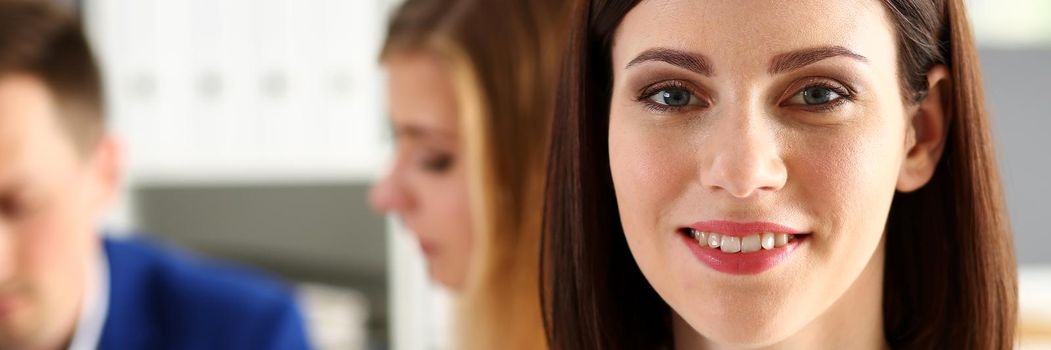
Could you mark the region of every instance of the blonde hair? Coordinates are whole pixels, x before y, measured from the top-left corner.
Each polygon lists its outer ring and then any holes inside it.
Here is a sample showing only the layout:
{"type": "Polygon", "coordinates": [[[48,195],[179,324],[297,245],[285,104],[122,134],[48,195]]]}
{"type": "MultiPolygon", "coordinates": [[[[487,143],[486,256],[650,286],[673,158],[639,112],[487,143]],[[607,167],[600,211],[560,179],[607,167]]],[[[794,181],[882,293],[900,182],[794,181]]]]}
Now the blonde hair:
{"type": "Polygon", "coordinates": [[[465,153],[473,218],[474,245],[468,279],[458,297],[456,349],[545,349],[540,296],[540,237],[549,130],[554,108],[554,90],[557,82],[560,53],[564,42],[559,36],[567,25],[569,4],[560,0],[522,0],[458,1],[408,0],[392,19],[381,58],[397,54],[420,52],[437,54],[444,60],[451,73],[459,106],[460,128],[465,153]]]}

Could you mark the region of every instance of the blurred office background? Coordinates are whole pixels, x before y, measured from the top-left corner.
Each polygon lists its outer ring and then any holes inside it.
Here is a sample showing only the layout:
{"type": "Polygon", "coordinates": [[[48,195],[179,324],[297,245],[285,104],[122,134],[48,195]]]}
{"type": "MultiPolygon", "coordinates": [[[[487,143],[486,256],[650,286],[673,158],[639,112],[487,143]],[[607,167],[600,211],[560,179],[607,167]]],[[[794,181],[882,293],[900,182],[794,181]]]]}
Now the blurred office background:
{"type": "Polygon", "coordinates": [[[1051,349],[1051,226],[1048,221],[1051,216],[1051,206],[1047,202],[1051,195],[1051,137],[1046,136],[1051,127],[1051,0],[969,0],[970,11],[978,41],[989,107],[994,118],[994,131],[997,138],[1009,212],[1015,235],[1015,244],[1019,267],[1022,350],[1051,349]]]}
{"type": "MultiPolygon", "coordinates": [[[[80,9],[105,71],[111,128],[126,141],[128,171],[124,198],[107,223],[114,235],[129,234],[131,228],[209,256],[226,258],[266,270],[299,285],[315,342],[322,349],[434,349],[446,347],[448,298],[428,283],[415,244],[392,221],[373,214],[365,203],[368,186],[385,170],[391,144],[385,120],[384,78],[376,58],[387,16],[400,0],[55,0],[80,9]]],[[[1046,221],[1051,215],[1051,138],[1045,135],[1051,124],[1051,0],[968,0],[979,44],[1004,172],[1021,273],[1024,349],[1051,349],[1051,229],[1046,221]]]]}
{"type": "MultiPolygon", "coordinates": [[[[390,151],[384,115],[384,84],[376,61],[386,17],[396,4],[389,0],[87,0],[63,2],[79,7],[105,74],[110,128],[127,143],[127,178],[124,198],[108,222],[114,235],[143,233],[200,253],[258,267],[294,283],[304,304],[312,339],[321,349],[386,349],[398,344],[390,340],[407,337],[392,332],[392,265],[394,236],[389,235],[385,219],[371,212],[365,200],[369,184],[383,171],[390,151]]],[[[421,269],[414,280],[427,287],[421,269]]]]}

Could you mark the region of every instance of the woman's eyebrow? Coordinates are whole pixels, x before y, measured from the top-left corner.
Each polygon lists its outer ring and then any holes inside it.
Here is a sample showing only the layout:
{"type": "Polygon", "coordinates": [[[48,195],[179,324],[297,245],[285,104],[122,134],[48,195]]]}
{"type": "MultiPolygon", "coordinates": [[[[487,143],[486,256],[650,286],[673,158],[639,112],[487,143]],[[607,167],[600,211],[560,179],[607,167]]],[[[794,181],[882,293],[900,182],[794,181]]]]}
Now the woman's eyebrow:
{"type": "MultiPolygon", "coordinates": [[[[769,74],[779,74],[798,69],[828,58],[842,56],[851,58],[861,62],[868,63],[868,58],[842,46],[825,46],[797,50],[777,55],[770,60],[769,74]]],[[[705,76],[714,76],[714,70],[709,60],[702,54],[667,48],[651,48],[641,53],[627,64],[625,69],[641,63],[653,61],[666,63],[686,69],[705,76]]]]}
{"type": "Polygon", "coordinates": [[[453,133],[435,128],[429,128],[417,125],[406,125],[402,126],[394,126],[393,128],[395,140],[405,138],[412,140],[443,140],[451,138],[455,136],[453,133]]]}
{"type": "Polygon", "coordinates": [[[798,69],[828,58],[840,56],[848,57],[864,63],[868,62],[867,58],[844,47],[840,46],[824,46],[797,50],[777,55],[770,60],[769,74],[778,74],[798,69]]]}
{"type": "Polygon", "coordinates": [[[705,76],[710,76],[714,75],[714,71],[709,61],[705,56],[701,54],[678,50],[665,48],[652,48],[645,51],[640,54],[626,65],[625,69],[644,62],[652,61],[663,62],[677,66],[705,76]]]}

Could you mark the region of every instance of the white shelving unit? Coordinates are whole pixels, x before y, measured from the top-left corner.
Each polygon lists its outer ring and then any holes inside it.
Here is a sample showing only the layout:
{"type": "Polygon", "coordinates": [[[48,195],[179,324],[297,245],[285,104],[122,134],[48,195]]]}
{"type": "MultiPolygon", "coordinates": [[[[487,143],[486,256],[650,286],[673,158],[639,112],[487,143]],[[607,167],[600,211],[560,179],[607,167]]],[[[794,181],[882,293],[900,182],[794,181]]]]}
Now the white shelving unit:
{"type": "Polygon", "coordinates": [[[276,179],[348,178],[363,181],[374,178],[386,158],[382,76],[376,58],[388,5],[386,1],[293,0],[92,0],[86,7],[91,36],[105,71],[111,129],[127,142],[129,172],[132,183],[138,180],[171,182],[276,179]]]}

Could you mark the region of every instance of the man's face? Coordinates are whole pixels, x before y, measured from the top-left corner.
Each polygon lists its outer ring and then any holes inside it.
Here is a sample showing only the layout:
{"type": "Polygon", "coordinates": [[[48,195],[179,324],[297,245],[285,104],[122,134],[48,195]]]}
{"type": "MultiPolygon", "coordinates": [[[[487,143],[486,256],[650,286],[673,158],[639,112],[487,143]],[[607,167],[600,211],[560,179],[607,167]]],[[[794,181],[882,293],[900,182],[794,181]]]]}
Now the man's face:
{"type": "Polygon", "coordinates": [[[92,282],[89,272],[98,259],[99,241],[95,232],[96,221],[113,197],[115,168],[108,140],[101,142],[99,147],[83,156],[75,150],[71,139],[61,125],[53,97],[42,81],[29,75],[11,74],[0,76],[0,348],[8,349],[61,347],[72,336],[86,284],[92,282]]]}

